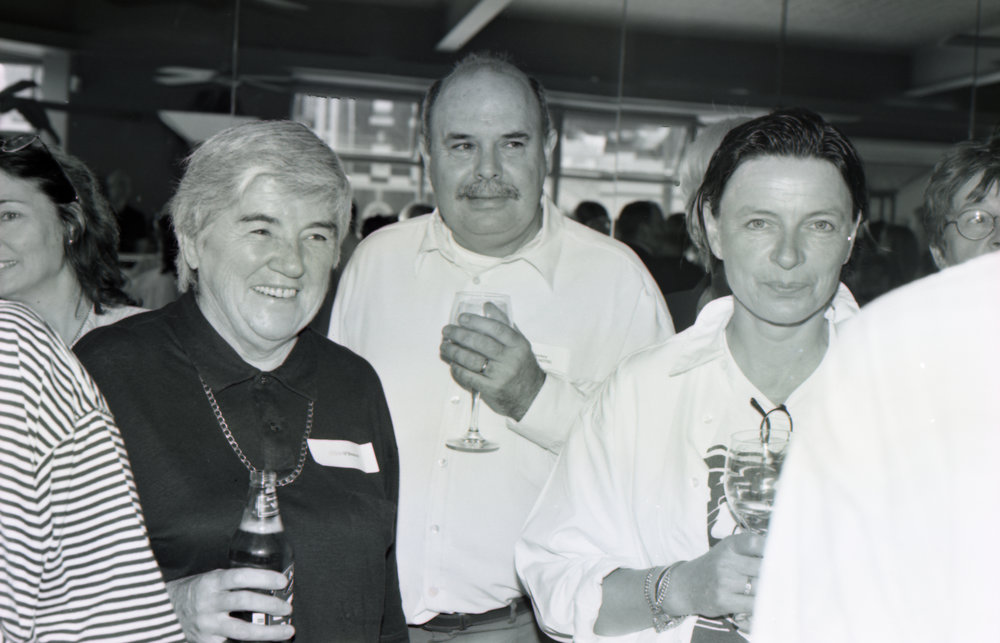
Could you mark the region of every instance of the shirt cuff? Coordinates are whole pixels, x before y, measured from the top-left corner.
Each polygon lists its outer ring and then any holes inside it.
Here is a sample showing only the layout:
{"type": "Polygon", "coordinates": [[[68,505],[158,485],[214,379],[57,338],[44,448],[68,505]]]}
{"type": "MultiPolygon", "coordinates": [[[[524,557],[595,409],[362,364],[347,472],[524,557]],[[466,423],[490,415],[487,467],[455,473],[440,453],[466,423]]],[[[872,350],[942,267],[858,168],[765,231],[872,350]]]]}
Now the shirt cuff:
{"type": "Polygon", "coordinates": [[[586,401],[586,395],[569,381],[558,375],[546,372],[546,379],[528,410],[519,422],[507,417],[507,427],[518,434],[545,449],[558,454],[563,446],[570,431],[586,401]]]}

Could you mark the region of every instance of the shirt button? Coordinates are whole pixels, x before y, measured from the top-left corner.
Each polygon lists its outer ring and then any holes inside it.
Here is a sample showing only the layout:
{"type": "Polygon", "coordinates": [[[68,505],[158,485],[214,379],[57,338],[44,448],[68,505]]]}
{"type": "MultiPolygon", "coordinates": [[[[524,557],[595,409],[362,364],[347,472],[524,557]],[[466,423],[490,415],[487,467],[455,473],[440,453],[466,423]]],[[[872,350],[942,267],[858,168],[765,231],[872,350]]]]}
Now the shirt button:
{"type": "Polygon", "coordinates": [[[267,384],[269,381],[269,377],[265,375],[261,375],[258,379],[259,383],[263,384],[267,384]]]}
{"type": "Polygon", "coordinates": [[[430,589],[429,587],[427,594],[431,597],[436,597],[438,593],[439,589],[435,587],[431,587],[430,589]]]}
{"type": "Polygon", "coordinates": [[[697,477],[693,477],[689,480],[692,488],[697,488],[699,485],[699,480],[697,477]]]}
{"type": "Polygon", "coordinates": [[[430,532],[435,535],[439,533],[441,528],[437,525],[432,525],[430,528],[430,532]]]}
{"type": "Polygon", "coordinates": [[[281,426],[277,424],[272,422],[269,426],[271,431],[277,433],[282,431],[281,426]]]}
{"type": "Polygon", "coordinates": [[[450,400],[451,403],[454,404],[458,404],[460,400],[460,397],[458,396],[453,396],[450,400]]]}
{"type": "Polygon", "coordinates": [[[714,418],[712,415],[707,415],[703,417],[703,422],[707,424],[713,422],[714,418]]]}
{"type": "Polygon", "coordinates": [[[437,461],[438,468],[445,468],[448,466],[448,462],[446,459],[442,458],[437,461]]]}
{"type": "Polygon", "coordinates": [[[481,280],[479,276],[477,276],[472,279],[472,280],[474,284],[480,284],[481,280]]]}

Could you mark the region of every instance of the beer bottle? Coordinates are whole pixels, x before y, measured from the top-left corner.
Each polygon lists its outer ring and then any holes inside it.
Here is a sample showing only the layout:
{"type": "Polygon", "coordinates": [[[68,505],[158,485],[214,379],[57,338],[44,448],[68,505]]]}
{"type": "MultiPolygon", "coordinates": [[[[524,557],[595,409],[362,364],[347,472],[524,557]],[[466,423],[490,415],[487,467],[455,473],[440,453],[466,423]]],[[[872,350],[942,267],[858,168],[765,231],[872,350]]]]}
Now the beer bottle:
{"type": "MultiPolygon", "coordinates": [[[[286,537],[279,511],[276,489],[276,475],[274,471],[252,471],[247,501],[240,524],[232,538],[229,551],[230,567],[249,567],[273,570],[283,573],[289,582],[283,590],[266,592],[285,600],[291,604],[293,595],[294,569],[292,548],[286,537]]],[[[233,612],[232,616],[256,623],[270,625],[292,623],[292,617],[248,612],[233,612]]]]}

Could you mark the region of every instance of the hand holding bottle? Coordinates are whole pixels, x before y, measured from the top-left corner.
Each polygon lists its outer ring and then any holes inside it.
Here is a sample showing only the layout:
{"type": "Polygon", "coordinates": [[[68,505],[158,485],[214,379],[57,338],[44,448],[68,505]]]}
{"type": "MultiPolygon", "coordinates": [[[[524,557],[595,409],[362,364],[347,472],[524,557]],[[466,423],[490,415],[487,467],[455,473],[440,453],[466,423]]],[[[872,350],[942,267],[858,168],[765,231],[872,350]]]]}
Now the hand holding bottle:
{"type": "Polygon", "coordinates": [[[277,571],[249,568],[236,568],[207,572],[172,581],[167,584],[167,590],[187,640],[192,643],[222,643],[228,639],[251,641],[284,641],[294,637],[294,627],[290,625],[263,625],[251,623],[231,616],[229,612],[252,612],[286,616],[291,613],[291,605],[284,600],[264,592],[280,591],[287,586],[287,578],[277,571]]]}

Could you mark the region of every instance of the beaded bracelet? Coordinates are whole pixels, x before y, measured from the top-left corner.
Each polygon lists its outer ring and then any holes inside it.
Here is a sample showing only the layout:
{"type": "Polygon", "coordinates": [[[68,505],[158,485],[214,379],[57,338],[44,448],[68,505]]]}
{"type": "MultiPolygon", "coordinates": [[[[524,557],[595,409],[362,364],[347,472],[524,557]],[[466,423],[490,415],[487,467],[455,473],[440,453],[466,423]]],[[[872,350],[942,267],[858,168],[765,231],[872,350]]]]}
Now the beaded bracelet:
{"type": "Polygon", "coordinates": [[[664,612],[662,606],[670,586],[671,575],[674,569],[685,561],[678,561],[668,566],[650,569],[645,580],[644,591],[647,602],[651,610],[654,630],[659,633],[678,625],[684,620],[685,616],[672,616],[664,612]],[[655,576],[656,582],[652,581],[655,576]]]}
{"type": "Polygon", "coordinates": [[[667,569],[666,565],[661,567],[654,567],[649,570],[646,576],[644,586],[644,595],[650,610],[655,613],[657,609],[656,596],[656,588],[663,574],[667,569]],[[655,583],[652,579],[657,578],[655,583]],[[658,578],[657,574],[661,575],[658,578]]]}

